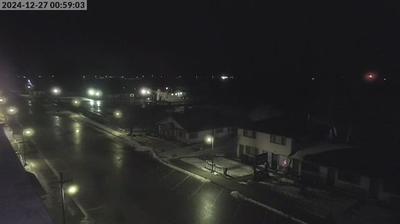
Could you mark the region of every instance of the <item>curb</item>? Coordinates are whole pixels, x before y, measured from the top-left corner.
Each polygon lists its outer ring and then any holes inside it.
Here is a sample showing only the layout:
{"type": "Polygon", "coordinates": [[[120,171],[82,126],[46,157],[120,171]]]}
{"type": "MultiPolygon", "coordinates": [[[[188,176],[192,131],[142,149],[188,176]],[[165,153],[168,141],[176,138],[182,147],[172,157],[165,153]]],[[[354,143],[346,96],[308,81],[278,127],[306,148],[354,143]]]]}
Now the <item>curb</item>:
{"type": "Polygon", "coordinates": [[[153,148],[141,145],[137,142],[133,140],[128,138],[119,132],[108,127],[104,125],[98,123],[83,115],[78,114],[71,112],[71,114],[77,115],[85,118],[85,122],[87,122],[117,137],[121,138],[129,143],[129,145],[135,147],[135,151],[140,152],[147,152],[151,153],[152,157],[164,165],[183,173],[191,176],[203,182],[211,182],[211,180],[199,175],[188,171],[172,164],[167,160],[162,159],[155,151],[153,148]]]}

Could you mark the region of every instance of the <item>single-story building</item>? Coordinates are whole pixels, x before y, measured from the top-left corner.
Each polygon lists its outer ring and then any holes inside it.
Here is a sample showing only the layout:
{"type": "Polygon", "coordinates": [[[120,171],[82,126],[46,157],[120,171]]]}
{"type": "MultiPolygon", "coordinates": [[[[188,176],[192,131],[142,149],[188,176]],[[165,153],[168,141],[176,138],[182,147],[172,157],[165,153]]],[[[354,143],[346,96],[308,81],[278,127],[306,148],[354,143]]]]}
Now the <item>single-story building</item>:
{"type": "Polygon", "coordinates": [[[231,136],[234,132],[234,130],[229,124],[224,117],[219,114],[215,113],[200,112],[190,111],[186,111],[182,113],[175,113],[169,116],[158,123],[158,132],[159,136],[167,139],[171,139],[179,141],[188,144],[199,143],[205,141],[205,138],[211,136],[215,138],[219,138],[231,136]]]}
{"type": "Polygon", "coordinates": [[[295,153],[289,157],[293,164],[297,164],[291,168],[304,182],[338,188],[351,192],[359,196],[372,198],[387,201],[395,201],[400,202],[400,181],[392,176],[392,171],[396,170],[399,168],[396,162],[389,158],[370,149],[363,149],[347,145],[333,144],[323,144],[303,149],[295,153]]]}

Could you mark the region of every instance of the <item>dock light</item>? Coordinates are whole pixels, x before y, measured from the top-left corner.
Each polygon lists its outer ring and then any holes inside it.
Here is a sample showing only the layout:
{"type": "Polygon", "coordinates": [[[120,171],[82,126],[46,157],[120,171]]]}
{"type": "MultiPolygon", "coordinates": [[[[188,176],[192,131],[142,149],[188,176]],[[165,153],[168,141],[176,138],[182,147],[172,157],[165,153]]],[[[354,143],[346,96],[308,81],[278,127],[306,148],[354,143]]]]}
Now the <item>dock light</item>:
{"type": "Polygon", "coordinates": [[[87,92],[88,95],[90,96],[94,96],[96,94],[96,90],[92,88],[89,88],[87,92]]]}
{"type": "Polygon", "coordinates": [[[61,89],[58,87],[54,87],[51,89],[51,93],[55,96],[57,96],[61,94],[61,89]]]}

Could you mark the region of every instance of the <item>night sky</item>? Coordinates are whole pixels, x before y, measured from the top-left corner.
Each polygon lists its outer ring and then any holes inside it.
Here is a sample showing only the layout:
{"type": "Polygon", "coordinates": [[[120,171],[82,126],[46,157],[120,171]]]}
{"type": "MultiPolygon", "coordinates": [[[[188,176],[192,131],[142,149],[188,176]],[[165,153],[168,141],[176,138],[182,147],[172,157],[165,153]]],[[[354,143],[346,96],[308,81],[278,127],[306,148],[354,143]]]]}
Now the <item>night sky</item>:
{"type": "Polygon", "coordinates": [[[86,73],[119,74],[204,74],[227,72],[244,77],[270,77],[274,76],[293,77],[309,76],[314,73],[323,74],[339,74],[349,76],[358,76],[371,69],[376,70],[385,75],[393,76],[400,71],[398,56],[400,48],[398,25],[400,20],[399,8],[394,5],[371,4],[367,2],[339,4],[310,4],[300,1],[261,4],[257,1],[245,1],[239,2],[226,0],[198,1],[137,1],[121,2],[92,0],[88,2],[88,12],[42,12],[22,12],[1,11],[0,16],[0,66],[3,74],[34,74],[38,73],[74,76],[86,73]]]}

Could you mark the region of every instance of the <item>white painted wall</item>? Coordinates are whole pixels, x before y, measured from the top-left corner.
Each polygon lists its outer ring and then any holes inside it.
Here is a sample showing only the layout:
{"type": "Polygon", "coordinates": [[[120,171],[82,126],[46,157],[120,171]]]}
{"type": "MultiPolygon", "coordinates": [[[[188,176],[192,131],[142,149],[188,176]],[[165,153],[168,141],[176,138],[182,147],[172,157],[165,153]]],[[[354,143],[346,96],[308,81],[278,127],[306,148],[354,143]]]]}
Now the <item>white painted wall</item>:
{"type": "Polygon", "coordinates": [[[266,133],[258,132],[256,132],[256,138],[247,137],[243,135],[243,129],[238,128],[238,135],[237,155],[239,155],[239,145],[241,144],[245,146],[251,146],[256,147],[258,148],[258,152],[259,154],[264,153],[272,153],[283,156],[278,158],[280,159],[278,160],[282,160],[286,158],[287,158],[288,155],[292,153],[292,144],[293,140],[290,138],[286,137],[286,143],[287,144],[283,145],[272,143],[270,141],[270,134],[266,133]]]}

